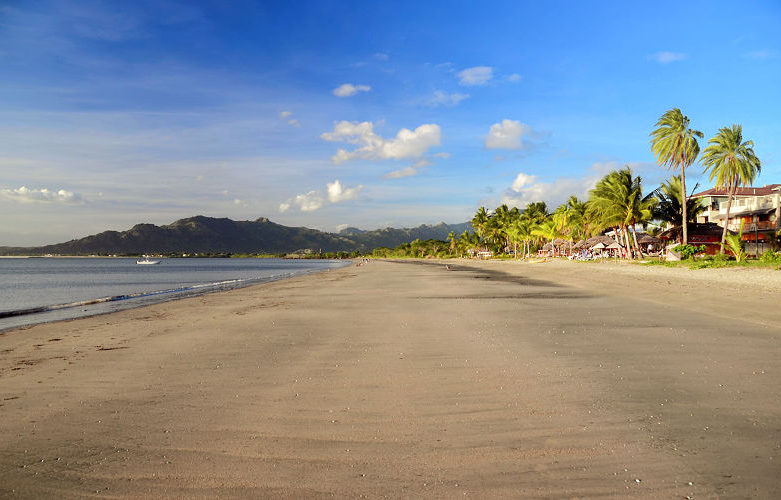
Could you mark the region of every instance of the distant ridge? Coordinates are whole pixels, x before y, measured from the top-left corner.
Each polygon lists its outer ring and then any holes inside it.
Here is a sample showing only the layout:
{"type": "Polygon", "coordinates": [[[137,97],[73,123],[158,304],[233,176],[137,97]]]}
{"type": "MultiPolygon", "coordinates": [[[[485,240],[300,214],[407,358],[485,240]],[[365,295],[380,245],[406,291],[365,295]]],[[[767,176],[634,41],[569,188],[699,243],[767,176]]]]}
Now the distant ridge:
{"type": "Polygon", "coordinates": [[[366,231],[355,228],[347,228],[335,234],[302,227],[291,227],[280,225],[262,217],[252,221],[236,221],[226,218],[213,218],[200,215],[178,220],[168,225],[138,224],[126,231],[105,231],[98,234],[62,243],[37,247],[0,247],[0,255],[113,255],[171,253],[284,253],[307,249],[317,252],[368,251],[381,246],[392,247],[418,239],[446,239],[449,232],[461,233],[466,230],[471,231],[469,223],[450,225],[444,223],[399,229],[393,228],[366,231]]]}

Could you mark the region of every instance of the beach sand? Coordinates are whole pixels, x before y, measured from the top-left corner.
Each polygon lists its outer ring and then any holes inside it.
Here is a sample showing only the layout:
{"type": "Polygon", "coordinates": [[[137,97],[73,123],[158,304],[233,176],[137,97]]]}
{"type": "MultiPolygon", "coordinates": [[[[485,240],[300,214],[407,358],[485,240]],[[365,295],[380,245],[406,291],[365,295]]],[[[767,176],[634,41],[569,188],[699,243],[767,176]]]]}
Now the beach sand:
{"type": "Polygon", "coordinates": [[[668,269],[606,264],[447,261],[389,262],[373,261],[369,264],[95,317],[36,326],[0,333],[0,497],[383,497],[631,497],[644,498],[781,497],[781,271],[668,269]]]}

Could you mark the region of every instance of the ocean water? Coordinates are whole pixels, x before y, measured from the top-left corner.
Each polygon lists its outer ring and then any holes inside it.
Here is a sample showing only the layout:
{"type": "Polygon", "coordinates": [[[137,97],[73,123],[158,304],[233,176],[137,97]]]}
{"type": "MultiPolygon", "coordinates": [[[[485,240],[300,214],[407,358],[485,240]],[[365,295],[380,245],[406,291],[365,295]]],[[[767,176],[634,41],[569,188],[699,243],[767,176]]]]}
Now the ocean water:
{"type": "Polygon", "coordinates": [[[222,258],[178,258],[162,259],[159,265],[136,265],[136,258],[1,258],[0,263],[0,330],[39,323],[99,314],[210,292],[230,289],[345,266],[344,261],[222,258]]]}

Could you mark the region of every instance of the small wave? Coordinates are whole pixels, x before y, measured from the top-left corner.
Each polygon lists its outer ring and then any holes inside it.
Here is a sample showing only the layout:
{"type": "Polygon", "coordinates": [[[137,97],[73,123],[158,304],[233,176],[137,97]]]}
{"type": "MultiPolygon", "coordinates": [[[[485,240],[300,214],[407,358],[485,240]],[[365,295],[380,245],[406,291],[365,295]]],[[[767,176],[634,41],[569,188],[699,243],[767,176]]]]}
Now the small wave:
{"type": "Polygon", "coordinates": [[[104,297],[74,302],[42,306],[6,311],[0,311],[0,319],[54,311],[103,303],[120,301],[167,294],[171,294],[192,291],[202,291],[205,289],[220,289],[238,285],[242,283],[253,282],[261,282],[276,279],[273,276],[268,278],[226,280],[212,283],[205,283],[155,291],[141,292],[104,297]]]}

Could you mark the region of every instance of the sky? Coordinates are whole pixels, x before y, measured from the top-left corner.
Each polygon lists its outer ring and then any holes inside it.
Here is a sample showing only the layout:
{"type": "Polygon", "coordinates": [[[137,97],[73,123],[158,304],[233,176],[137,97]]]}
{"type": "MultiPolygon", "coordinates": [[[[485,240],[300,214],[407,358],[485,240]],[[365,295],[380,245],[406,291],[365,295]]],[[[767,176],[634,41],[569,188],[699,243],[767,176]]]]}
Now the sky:
{"type": "MultiPolygon", "coordinates": [[[[656,165],[648,137],[662,113],[678,106],[705,135],[701,147],[723,127],[739,123],[763,165],[755,186],[781,182],[781,2],[693,2],[369,1],[70,1],[0,0],[0,246],[22,246],[61,242],[108,230],[125,230],[137,223],[165,224],[194,215],[250,220],[265,217],[280,224],[336,231],[347,226],[370,229],[468,221],[479,206],[519,205],[542,200],[554,207],[573,194],[585,199],[594,182],[611,170],[629,165],[649,192],[672,173],[656,165]]],[[[712,186],[697,163],[687,173],[687,186],[712,186]]]]}

